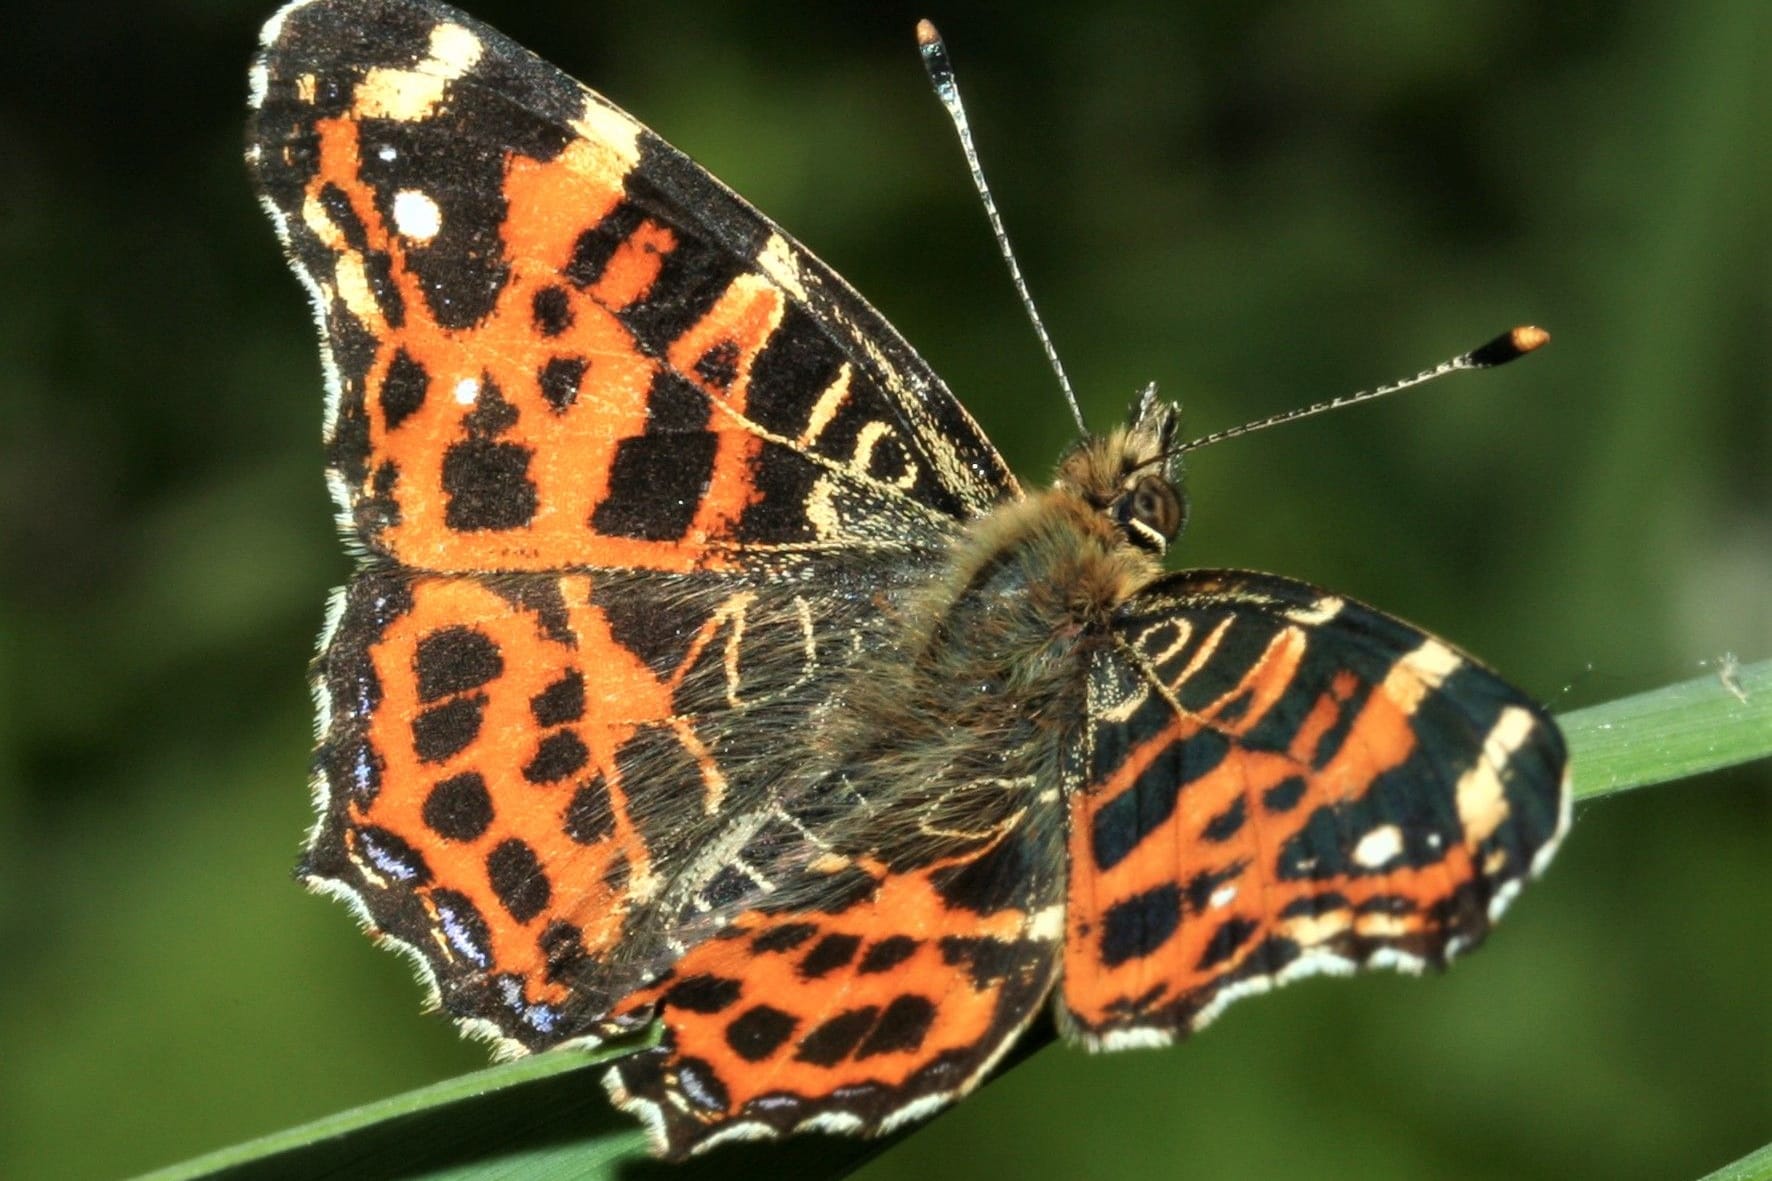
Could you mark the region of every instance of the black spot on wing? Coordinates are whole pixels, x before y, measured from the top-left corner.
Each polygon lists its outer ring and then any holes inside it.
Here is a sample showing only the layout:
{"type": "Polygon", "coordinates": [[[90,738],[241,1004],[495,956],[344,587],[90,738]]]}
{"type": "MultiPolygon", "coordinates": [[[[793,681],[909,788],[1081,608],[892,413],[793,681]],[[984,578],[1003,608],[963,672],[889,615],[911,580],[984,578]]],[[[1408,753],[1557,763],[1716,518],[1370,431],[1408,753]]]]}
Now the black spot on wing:
{"type": "Polygon", "coordinates": [[[913,1052],[919,1049],[932,1024],[937,1011],[934,1003],[922,996],[908,994],[895,997],[881,1014],[874,1028],[854,1055],[859,1060],[883,1054],[899,1052],[913,1052]]]}
{"type": "Polygon", "coordinates": [[[428,371],[402,348],[397,351],[382,380],[379,395],[380,406],[386,427],[389,431],[396,429],[423,406],[430,380],[428,371]]]}
{"type": "Polygon", "coordinates": [[[671,985],[662,998],[665,1007],[706,1014],[718,1013],[733,1004],[742,993],[742,986],[738,980],[706,974],[699,974],[684,978],[671,985]]]}
{"type": "Polygon", "coordinates": [[[583,674],[575,669],[569,671],[530,700],[531,714],[539,726],[549,727],[579,720],[584,716],[586,701],[583,674]]]}
{"type": "Polygon", "coordinates": [[[657,541],[674,541],[685,537],[710,483],[718,445],[718,436],[707,432],[696,434],[644,434],[621,439],[617,444],[606,493],[592,513],[590,526],[602,535],[657,541]]]}
{"type": "Polygon", "coordinates": [[[484,694],[458,697],[423,711],[412,721],[413,749],[422,762],[433,763],[444,761],[465,749],[478,737],[487,700],[484,694]]]}
{"type": "Polygon", "coordinates": [[[1241,831],[1247,819],[1246,798],[1239,794],[1225,809],[1211,819],[1202,830],[1201,835],[1205,840],[1217,843],[1228,841],[1241,831]]]}
{"type": "Polygon", "coordinates": [[[551,337],[560,335],[571,327],[575,319],[571,303],[571,298],[565,288],[555,285],[549,285],[536,290],[531,301],[532,320],[537,330],[544,336],[551,337]]]}
{"type": "Polygon", "coordinates": [[[758,1004],[733,1019],[725,1031],[725,1039],[729,1047],[746,1061],[759,1062],[773,1055],[790,1037],[798,1022],[792,1015],[766,1004],[758,1004]]]}
{"type": "Polygon", "coordinates": [[[993,845],[976,855],[955,865],[932,871],[930,879],[943,900],[952,907],[983,915],[994,914],[1007,909],[1029,909],[1034,893],[1032,884],[1041,880],[1045,867],[1035,832],[1028,827],[1018,827],[1006,833],[993,845]]]}
{"type": "Polygon", "coordinates": [[[872,974],[890,970],[914,954],[919,945],[919,941],[908,936],[894,935],[880,940],[869,946],[856,970],[861,974],[872,974]]]}
{"type": "Polygon", "coordinates": [[[563,822],[564,831],[571,840],[582,845],[594,844],[613,835],[616,826],[607,784],[599,772],[577,787],[564,815],[563,822]]]}
{"type": "Polygon", "coordinates": [[[487,856],[488,879],[496,896],[510,915],[520,923],[528,923],[547,906],[551,896],[550,884],[533,849],[524,841],[513,837],[500,842],[487,856]]]}
{"type": "Polygon", "coordinates": [[[589,751],[582,739],[571,730],[560,730],[547,735],[541,740],[533,757],[521,770],[524,780],[536,784],[554,783],[567,778],[579,771],[589,761],[589,751]]]}
{"type": "Polygon", "coordinates": [[[823,1022],[805,1035],[797,1045],[795,1059],[823,1067],[834,1066],[849,1056],[873,1027],[880,1013],[877,1006],[868,1006],[841,1012],[823,1022]]]}
{"type": "MultiPolygon", "coordinates": [[[[609,575],[593,581],[590,600],[602,612],[614,640],[659,676],[674,674],[688,655],[690,646],[713,613],[717,595],[674,595],[667,586],[632,581],[619,575],[609,575]]],[[[704,649],[705,659],[716,665],[724,659],[722,635],[704,649]]]]}
{"type": "Polygon", "coordinates": [[[645,213],[630,203],[624,201],[619,203],[597,223],[579,234],[568,262],[562,271],[563,277],[579,288],[590,287],[600,280],[616,252],[645,222],[645,213]]]}
{"type": "Polygon", "coordinates": [[[1237,915],[1223,921],[1212,935],[1195,967],[1197,971],[1207,971],[1232,958],[1259,930],[1258,923],[1237,915]]]}
{"type": "Polygon", "coordinates": [[[423,820],[431,830],[448,841],[472,841],[484,833],[494,817],[492,799],[482,776],[470,770],[435,784],[427,796],[422,811],[423,820]]]}
{"type": "Polygon", "coordinates": [[[811,923],[789,923],[769,928],[752,939],[752,950],[761,953],[778,953],[798,947],[818,932],[818,927],[811,923]]]}
{"type": "Polygon", "coordinates": [[[696,375],[707,384],[722,390],[728,389],[737,377],[740,352],[736,342],[724,339],[706,350],[694,364],[696,375]]]}
{"type": "Polygon", "coordinates": [[[470,627],[458,625],[431,631],[418,642],[414,659],[419,697],[422,702],[429,703],[451,695],[480,687],[502,675],[504,666],[498,645],[484,633],[470,627]]]}
{"type": "Polygon", "coordinates": [[[1302,777],[1294,775],[1263,791],[1263,805],[1270,812],[1277,814],[1291,810],[1302,798],[1307,788],[1307,783],[1302,777]]]}
{"type": "Polygon", "coordinates": [[[549,359],[537,375],[539,389],[544,399],[555,413],[562,413],[575,403],[582,386],[583,379],[590,366],[586,358],[575,356],[558,356],[549,359]]]}
{"type": "Polygon", "coordinates": [[[1182,915],[1182,902],[1180,888],[1171,883],[1119,901],[1108,907],[1103,917],[1100,951],[1103,964],[1110,968],[1133,959],[1145,957],[1160,949],[1177,931],[1182,915]]]}
{"type": "Polygon", "coordinates": [[[568,982],[590,967],[591,961],[584,948],[581,929],[572,923],[557,919],[548,923],[538,939],[538,947],[544,955],[546,979],[551,983],[568,982]]]}
{"type": "Polygon", "coordinates": [[[848,964],[854,957],[861,943],[861,937],[849,934],[832,934],[824,937],[804,956],[797,966],[798,975],[806,979],[816,979],[848,964]]]}
{"type": "Polygon", "coordinates": [[[531,522],[538,508],[539,492],[528,474],[533,452],[520,444],[473,438],[453,442],[445,451],[442,463],[442,483],[446,498],[445,524],[457,532],[503,531],[523,528],[531,522]]]}

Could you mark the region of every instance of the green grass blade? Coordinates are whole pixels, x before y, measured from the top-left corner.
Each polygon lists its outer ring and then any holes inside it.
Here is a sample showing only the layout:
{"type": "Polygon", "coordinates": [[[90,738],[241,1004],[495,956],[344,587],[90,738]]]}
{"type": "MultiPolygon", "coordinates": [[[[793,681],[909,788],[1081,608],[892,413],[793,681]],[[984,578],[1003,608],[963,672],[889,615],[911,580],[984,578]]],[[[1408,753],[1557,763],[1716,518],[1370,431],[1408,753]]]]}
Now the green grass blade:
{"type": "Polygon", "coordinates": [[[1558,719],[1570,744],[1575,796],[1578,801],[1689,776],[1772,756],[1772,659],[1738,667],[1726,663],[1711,675],[1565,714],[1558,719]]]}
{"type": "Polygon", "coordinates": [[[1757,1150],[1706,1175],[1700,1181],[1772,1181],[1772,1143],[1757,1150]]]}
{"type": "MultiPolygon", "coordinates": [[[[488,1068],[215,1152],[147,1175],[140,1181],[195,1181],[200,1178],[258,1181],[321,1177],[554,1181],[609,1178],[690,1181],[744,1175],[749,1168],[776,1175],[835,1177],[847,1173],[915,1129],[873,1143],[816,1135],[768,1145],[733,1145],[679,1167],[650,1160],[644,1134],[632,1120],[609,1106],[597,1076],[601,1065],[646,1043],[638,1042],[591,1052],[551,1052],[488,1068]]],[[[1570,744],[1576,798],[1584,800],[1772,756],[1772,659],[1568,713],[1559,718],[1570,744]]],[[[1705,1181],[1772,1181],[1772,1145],[1714,1173],[1705,1181]]],[[[1051,1039],[1025,1037],[1004,1069],[1051,1039]]]]}

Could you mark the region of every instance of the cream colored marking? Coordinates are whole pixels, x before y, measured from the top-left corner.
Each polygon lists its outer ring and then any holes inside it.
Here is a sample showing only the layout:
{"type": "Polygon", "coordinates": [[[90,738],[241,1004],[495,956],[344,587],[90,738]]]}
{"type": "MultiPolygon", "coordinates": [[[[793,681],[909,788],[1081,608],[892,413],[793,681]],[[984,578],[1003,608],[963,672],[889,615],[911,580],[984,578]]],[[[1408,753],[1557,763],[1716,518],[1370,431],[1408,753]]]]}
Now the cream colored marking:
{"type": "MultiPolygon", "coordinates": [[[[816,637],[811,605],[803,596],[794,596],[795,611],[803,632],[803,649],[805,661],[805,676],[810,676],[818,665],[816,637]]],[[[803,676],[796,684],[804,680],[803,676]]]]}
{"type": "Polygon", "coordinates": [[[744,704],[740,694],[742,679],[740,656],[747,610],[755,596],[746,594],[733,597],[730,610],[721,611],[722,616],[731,621],[731,628],[723,655],[723,666],[726,684],[726,697],[729,707],[736,709],[741,708],[744,704]]]}
{"type": "Polygon", "coordinates": [[[841,537],[842,521],[835,505],[835,498],[838,488],[833,478],[826,476],[817,480],[807,494],[803,510],[806,519],[820,540],[833,539],[841,537]]]}
{"type": "Polygon", "coordinates": [[[377,151],[378,159],[383,162],[391,162],[395,160],[398,154],[396,149],[391,145],[383,145],[377,151]]]}
{"type": "Polygon", "coordinates": [[[707,790],[702,797],[702,808],[710,816],[716,813],[727,800],[727,778],[719,772],[719,764],[714,762],[714,758],[686,722],[672,724],[672,730],[702,772],[707,790]]]}
{"type": "Polygon", "coordinates": [[[879,1131],[884,1134],[905,1125],[925,1118],[957,1098],[954,1092],[935,1092],[917,1098],[885,1116],[880,1122],[879,1131]]]}
{"type": "Polygon", "coordinates": [[[1115,1051],[1127,1049],[1162,1048],[1173,1043],[1174,1033],[1155,1027],[1135,1027],[1131,1028],[1110,1030],[1097,1035],[1085,1034],[1085,1048],[1094,1051],[1115,1051]]]}
{"type": "Polygon", "coordinates": [[[307,227],[321,242],[331,250],[343,252],[344,241],[342,233],[332,220],[329,214],[313,191],[304,195],[301,212],[302,221],[307,227]]]}
{"type": "Polygon", "coordinates": [[[473,405],[476,401],[481,388],[479,380],[475,378],[469,377],[460,379],[456,384],[453,390],[454,401],[463,406],[473,405]]]}
{"type": "Polygon", "coordinates": [[[437,235],[441,228],[441,211],[434,200],[419,190],[407,189],[396,192],[392,204],[392,213],[396,230],[403,236],[418,242],[428,242],[437,235]]]}
{"type": "Polygon", "coordinates": [[[637,164],[640,157],[639,141],[642,127],[623,112],[587,91],[585,95],[585,107],[579,118],[571,124],[572,128],[591,143],[613,154],[617,158],[623,173],[637,164]]]}
{"type": "Polygon", "coordinates": [[[1519,706],[1509,706],[1503,710],[1484,739],[1482,758],[1460,778],[1456,788],[1456,802],[1467,845],[1474,846],[1488,839],[1510,815],[1510,809],[1499,771],[1530,735],[1535,724],[1532,714],[1519,706]]]}
{"type": "MultiPolygon", "coordinates": [[[[843,329],[843,338],[865,354],[884,387],[884,391],[911,420],[913,437],[921,444],[921,449],[936,468],[943,486],[957,490],[972,489],[976,482],[976,476],[930,422],[927,404],[928,388],[920,384],[913,386],[906,379],[911,376],[901,371],[890,362],[870,333],[859,330],[853,322],[834,308],[828,306],[820,310],[843,329]]],[[[1008,488],[1015,489],[1012,475],[1008,480],[1008,488]]]]}
{"type": "MultiPolygon", "coordinates": [[[[1155,668],[1156,660],[1148,660],[1144,665],[1154,680],[1159,680],[1162,689],[1183,716],[1193,717],[1198,716],[1182,709],[1170,690],[1170,685],[1178,686],[1187,682],[1209,661],[1225,634],[1234,624],[1236,616],[1228,615],[1204,638],[1191,662],[1171,682],[1163,683],[1157,677],[1155,668]]],[[[1252,667],[1252,671],[1260,669],[1266,662],[1275,645],[1280,644],[1287,636],[1298,634],[1292,629],[1286,629],[1276,634],[1268,648],[1252,667]]],[[[1231,692],[1237,691],[1234,685],[1231,692]]]]}
{"type": "MultiPolygon", "coordinates": [[[[857,472],[865,475],[870,472],[874,451],[883,439],[890,439],[897,443],[897,435],[888,425],[877,420],[866,422],[858,433],[851,464],[857,472]]],[[[904,467],[897,477],[884,480],[889,486],[902,490],[907,490],[915,485],[917,478],[917,468],[908,448],[899,442],[900,449],[903,453],[904,467]]]]}
{"type": "Polygon", "coordinates": [[[833,419],[843,403],[848,397],[853,368],[848,362],[843,362],[835,377],[820,395],[809,416],[807,424],[797,440],[801,447],[808,447],[815,443],[833,419]]]}
{"type": "Polygon", "coordinates": [[[1346,932],[1350,925],[1350,918],[1345,910],[1337,910],[1318,915],[1298,917],[1285,923],[1286,937],[1304,946],[1320,945],[1329,942],[1346,932]]]}
{"type": "Polygon", "coordinates": [[[432,31],[429,47],[430,58],[426,65],[433,65],[450,78],[460,77],[476,65],[483,53],[484,48],[477,35],[463,26],[452,23],[443,23],[432,31]]]}
{"type": "Polygon", "coordinates": [[[364,270],[361,257],[355,253],[344,252],[339,254],[335,266],[336,293],[352,315],[367,325],[375,324],[379,319],[379,313],[364,270]]]}
{"type": "Polygon", "coordinates": [[[1234,901],[1238,894],[1238,887],[1232,883],[1220,887],[1209,896],[1208,904],[1210,909],[1222,909],[1234,901]]]}
{"type": "MultiPolygon", "coordinates": [[[[804,461],[832,472],[842,472],[847,479],[873,487],[894,498],[895,504],[902,510],[919,513],[945,530],[952,527],[952,518],[922,502],[903,495],[902,489],[851,469],[847,466],[815,452],[801,452],[804,461]]],[[[761,440],[797,451],[793,439],[776,434],[743,414],[723,399],[713,399],[712,408],[739,428],[761,440]]],[[[745,550],[753,553],[766,549],[777,552],[822,549],[817,543],[792,543],[764,546],[746,543],[745,550]]],[[[888,549],[906,548],[893,543],[877,543],[871,548],[888,549]]],[[[858,539],[845,540],[845,546],[862,544],[858,539]]],[[[833,523],[837,518],[834,512],[829,515],[833,523]]],[[[807,509],[808,519],[812,520],[811,509],[807,509]]]]}
{"type": "Polygon", "coordinates": [[[1370,953],[1365,962],[1368,968],[1388,968],[1409,974],[1421,974],[1428,964],[1425,959],[1393,947],[1381,947],[1370,953]]]}
{"type": "MultiPolygon", "coordinates": [[[[249,68],[249,105],[253,110],[261,107],[268,91],[268,70],[263,62],[256,62],[249,68]]],[[[256,159],[256,144],[249,149],[249,159],[256,159]]]]}
{"type": "Polygon", "coordinates": [[[362,118],[384,118],[402,122],[412,122],[430,117],[443,96],[445,84],[464,75],[476,65],[485,49],[477,36],[463,26],[445,22],[432,30],[428,57],[409,69],[378,67],[366,71],[354,94],[353,113],[362,118]]]}
{"type": "Polygon", "coordinates": [[[1335,618],[1345,606],[1345,602],[1342,598],[1332,595],[1324,595],[1305,607],[1292,609],[1286,613],[1287,618],[1301,625],[1311,626],[1324,624],[1335,618]]]}
{"type": "Polygon", "coordinates": [[[1403,657],[1387,672],[1382,687],[1382,694],[1406,714],[1414,712],[1427,693],[1440,687],[1448,676],[1465,662],[1447,646],[1427,637],[1417,648],[1403,657]]]}
{"type": "Polygon", "coordinates": [[[1104,722],[1120,723],[1128,720],[1141,708],[1148,697],[1150,689],[1148,683],[1139,683],[1136,688],[1119,699],[1112,702],[1091,701],[1090,715],[1104,722]]]}
{"type": "Polygon", "coordinates": [[[1379,913],[1360,915],[1355,921],[1354,928],[1356,935],[1368,938],[1398,938],[1410,933],[1410,923],[1402,916],[1379,913]]]}
{"type": "Polygon", "coordinates": [[[1053,941],[1061,938],[1064,932],[1065,916],[1065,907],[1061,904],[1055,904],[1038,911],[1030,916],[1026,926],[1026,937],[1038,941],[1053,941]]]}
{"type": "Polygon", "coordinates": [[[317,80],[315,75],[311,73],[299,75],[295,83],[296,96],[299,102],[310,105],[315,101],[317,90],[317,80]]]}
{"type": "Polygon", "coordinates": [[[1392,860],[1402,853],[1404,847],[1401,829],[1395,824],[1375,828],[1362,837],[1353,851],[1353,859],[1363,867],[1374,869],[1392,860]]]}
{"type": "Polygon", "coordinates": [[[1446,645],[1428,637],[1418,648],[1405,657],[1402,663],[1408,666],[1432,688],[1439,688],[1448,676],[1459,669],[1465,662],[1459,655],[1446,645]]]}
{"type": "Polygon", "coordinates": [[[777,285],[800,303],[804,304],[810,301],[795,256],[794,248],[782,234],[776,233],[771,235],[758,255],[756,261],[757,267],[777,285]]]}

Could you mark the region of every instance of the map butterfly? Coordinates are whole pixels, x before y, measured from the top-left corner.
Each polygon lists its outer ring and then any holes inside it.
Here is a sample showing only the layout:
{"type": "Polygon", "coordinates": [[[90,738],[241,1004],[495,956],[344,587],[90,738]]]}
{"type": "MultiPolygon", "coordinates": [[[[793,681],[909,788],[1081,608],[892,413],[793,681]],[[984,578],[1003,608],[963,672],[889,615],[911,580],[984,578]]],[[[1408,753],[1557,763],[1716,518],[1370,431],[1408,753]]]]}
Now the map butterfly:
{"type": "Polygon", "coordinates": [[[506,1054],[597,1043],[662,1022],[662,1040],[608,1068],[614,1102],[644,1118],[662,1155],[804,1129],[877,1134],[934,1111],[973,1088],[1045,1005],[1067,1038],[1093,1050],[1165,1043],[1204,1026],[1234,1000],[1309,974],[1436,967],[1473,946],[1558,843],[1568,817],[1564,742],[1544,710],[1453,647],[1356,602],[1269,574],[1161,567],[1184,522],[1174,407],[1145,392],[1122,427],[1074,443],[1047,489],[1024,490],[960,403],[875,310],[781,230],[622,111],[486,26],[431,0],[297,0],[270,20],[253,73],[249,165],[321,327],[328,481],[358,569],[332,602],[316,662],[318,815],[300,869],[310,886],[346,900],[376,937],[411,954],[444,1011],[506,1054]]]}

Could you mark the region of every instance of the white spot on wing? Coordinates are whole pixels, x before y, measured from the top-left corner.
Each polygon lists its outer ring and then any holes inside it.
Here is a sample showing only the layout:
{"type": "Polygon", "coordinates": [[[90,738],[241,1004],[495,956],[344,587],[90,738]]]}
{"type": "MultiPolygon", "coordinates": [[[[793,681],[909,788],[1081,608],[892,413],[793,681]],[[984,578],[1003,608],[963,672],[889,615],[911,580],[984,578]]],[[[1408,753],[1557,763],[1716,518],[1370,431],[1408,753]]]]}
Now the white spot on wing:
{"type": "Polygon", "coordinates": [[[1375,869],[1389,862],[1401,854],[1403,850],[1402,833],[1398,825],[1383,825],[1366,833],[1355,846],[1352,856],[1356,863],[1368,869],[1375,869]]]}
{"type": "Polygon", "coordinates": [[[453,392],[454,401],[463,406],[473,405],[477,399],[480,389],[480,382],[475,378],[464,378],[456,383],[453,392]]]}
{"type": "Polygon", "coordinates": [[[426,194],[417,190],[407,189],[396,192],[392,204],[392,214],[396,229],[401,235],[418,242],[427,242],[436,236],[441,228],[441,212],[435,201],[426,194]]]}

